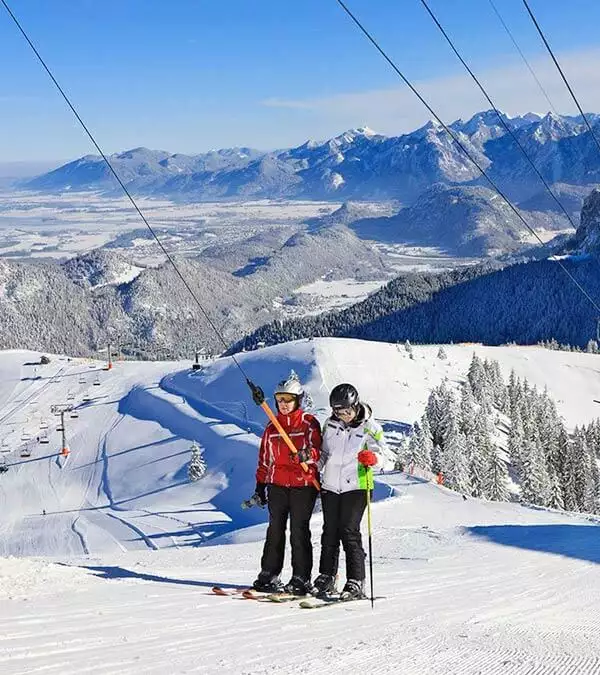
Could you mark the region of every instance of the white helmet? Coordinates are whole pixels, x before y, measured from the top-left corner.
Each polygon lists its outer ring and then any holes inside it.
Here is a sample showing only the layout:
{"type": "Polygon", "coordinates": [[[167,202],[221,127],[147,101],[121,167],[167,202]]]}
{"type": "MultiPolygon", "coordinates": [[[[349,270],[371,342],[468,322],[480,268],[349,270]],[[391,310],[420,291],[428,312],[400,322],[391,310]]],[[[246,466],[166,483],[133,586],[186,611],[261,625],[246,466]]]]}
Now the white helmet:
{"type": "Polygon", "coordinates": [[[273,394],[285,393],[292,394],[299,397],[300,401],[304,394],[304,390],[295,371],[292,370],[288,378],[279,382],[273,394]]]}

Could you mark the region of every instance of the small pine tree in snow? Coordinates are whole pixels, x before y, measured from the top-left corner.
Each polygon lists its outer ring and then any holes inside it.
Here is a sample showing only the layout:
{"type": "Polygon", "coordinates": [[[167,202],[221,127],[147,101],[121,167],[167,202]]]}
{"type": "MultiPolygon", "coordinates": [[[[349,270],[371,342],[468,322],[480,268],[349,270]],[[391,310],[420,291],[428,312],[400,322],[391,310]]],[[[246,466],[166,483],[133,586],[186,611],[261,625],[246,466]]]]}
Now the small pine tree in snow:
{"type": "Polygon", "coordinates": [[[408,339],[407,339],[404,345],[405,351],[410,354],[412,353],[412,346],[409,341],[408,339]]]}
{"type": "Polygon", "coordinates": [[[441,360],[445,360],[447,359],[447,355],[443,347],[444,346],[440,346],[437,354],[437,358],[441,360]]]}
{"type": "Polygon", "coordinates": [[[205,461],[202,455],[203,451],[197,443],[193,442],[191,449],[191,456],[188,468],[188,477],[190,481],[196,481],[202,478],[206,474],[207,466],[205,461]]]}
{"type": "Polygon", "coordinates": [[[590,339],[587,344],[586,346],[586,350],[584,350],[588,353],[592,353],[597,354],[599,351],[598,343],[594,340],[590,339]]]}

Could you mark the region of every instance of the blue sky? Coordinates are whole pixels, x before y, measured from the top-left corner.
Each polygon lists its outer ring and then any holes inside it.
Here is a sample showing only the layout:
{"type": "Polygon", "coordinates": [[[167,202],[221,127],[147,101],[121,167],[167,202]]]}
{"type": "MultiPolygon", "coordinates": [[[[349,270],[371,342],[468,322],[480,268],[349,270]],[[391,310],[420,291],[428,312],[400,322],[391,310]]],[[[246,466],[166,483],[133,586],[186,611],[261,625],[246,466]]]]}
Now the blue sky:
{"type": "MultiPolygon", "coordinates": [[[[142,145],[187,153],[242,144],[267,149],[300,144],[308,138],[323,139],[364,123],[387,135],[409,132],[430,117],[333,0],[13,0],[9,3],[107,153],[142,145]]],[[[0,9],[0,161],[62,160],[94,151],[2,7],[0,9]]],[[[350,6],[447,121],[489,107],[467,77],[418,0],[346,0],[350,6]]],[[[430,0],[431,6],[501,108],[512,114],[532,110],[545,113],[548,107],[486,0],[430,0]]],[[[558,53],[586,109],[600,111],[600,3],[595,0],[529,0],[554,49],[558,53]]],[[[572,113],[574,109],[549,61],[520,0],[494,0],[561,112],[572,113]]]]}

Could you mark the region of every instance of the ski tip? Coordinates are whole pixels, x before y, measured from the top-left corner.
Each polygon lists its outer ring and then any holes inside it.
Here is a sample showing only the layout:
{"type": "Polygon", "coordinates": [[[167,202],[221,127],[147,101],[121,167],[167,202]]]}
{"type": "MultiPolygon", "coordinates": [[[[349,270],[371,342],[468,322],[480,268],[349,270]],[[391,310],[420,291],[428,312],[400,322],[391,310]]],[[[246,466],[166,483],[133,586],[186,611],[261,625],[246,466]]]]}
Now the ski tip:
{"type": "Polygon", "coordinates": [[[246,589],[242,591],[241,595],[246,599],[256,599],[259,597],[255,592],[254,590],[250,589],[246,589]]]}

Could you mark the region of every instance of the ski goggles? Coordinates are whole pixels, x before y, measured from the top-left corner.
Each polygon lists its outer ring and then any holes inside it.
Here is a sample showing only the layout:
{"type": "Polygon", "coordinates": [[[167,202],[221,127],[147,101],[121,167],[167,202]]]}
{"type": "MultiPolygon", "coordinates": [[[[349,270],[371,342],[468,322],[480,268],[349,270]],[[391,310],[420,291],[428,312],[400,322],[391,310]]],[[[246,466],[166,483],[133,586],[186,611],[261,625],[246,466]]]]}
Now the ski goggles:
{"type": "Polygon", "coordinates": [[[355,413],[355,409],[352,407],[333,407],[332,409],[335,415],[338,416],[349,416],[355,413]]]}
{"type": "Polygon", "coordinates": [[[275,394],[275,399],[277,403],[290,403],[296,401],[296,395],[287,393],[279,393],[275,394]]]}

